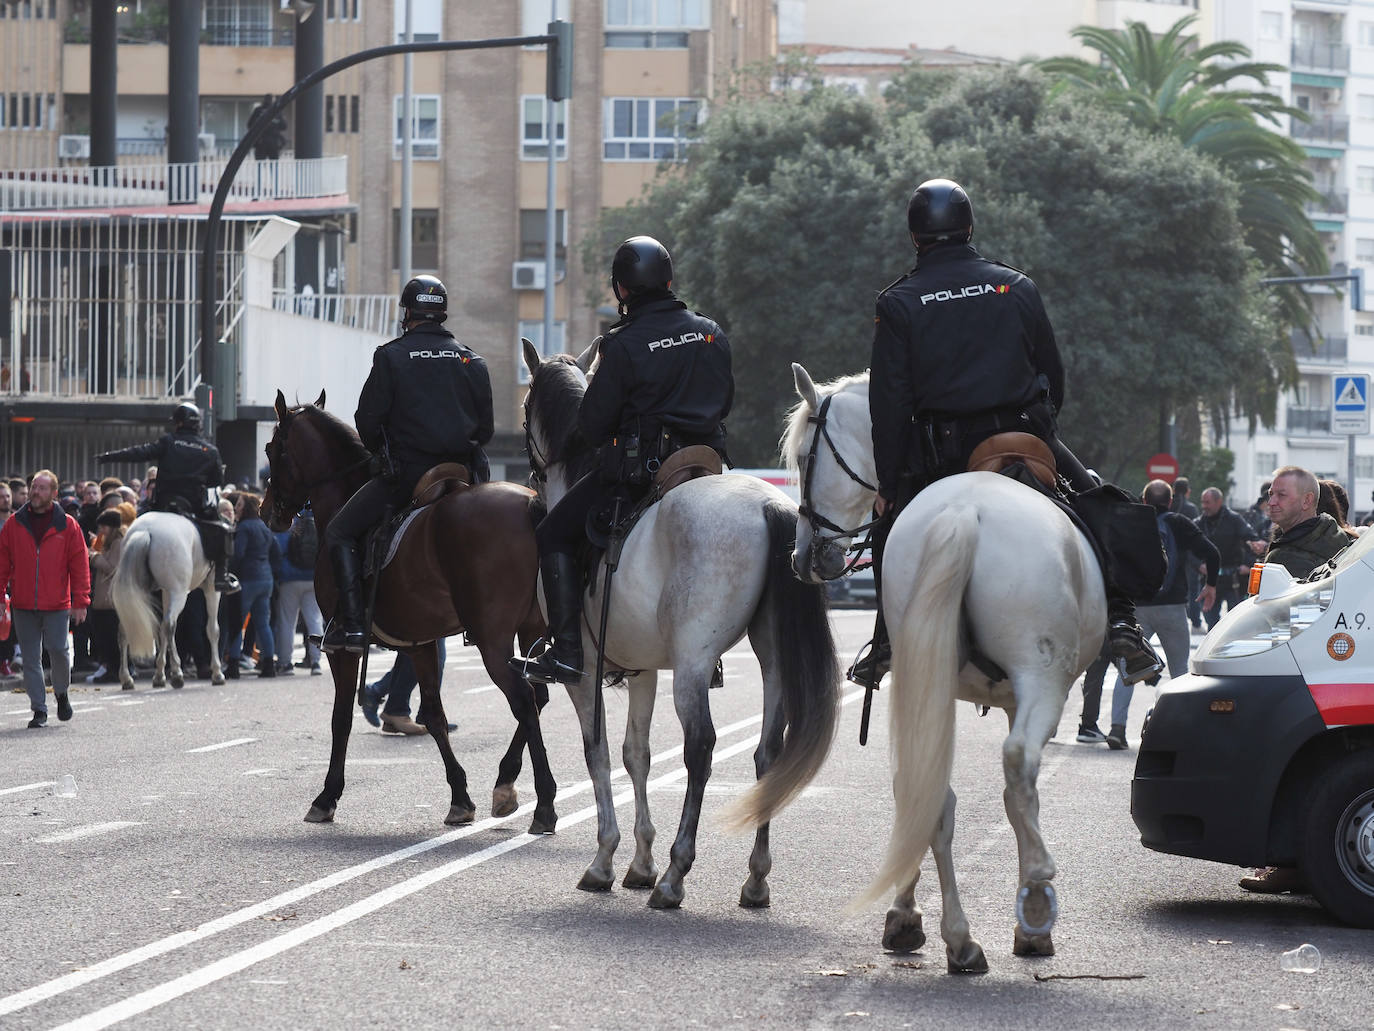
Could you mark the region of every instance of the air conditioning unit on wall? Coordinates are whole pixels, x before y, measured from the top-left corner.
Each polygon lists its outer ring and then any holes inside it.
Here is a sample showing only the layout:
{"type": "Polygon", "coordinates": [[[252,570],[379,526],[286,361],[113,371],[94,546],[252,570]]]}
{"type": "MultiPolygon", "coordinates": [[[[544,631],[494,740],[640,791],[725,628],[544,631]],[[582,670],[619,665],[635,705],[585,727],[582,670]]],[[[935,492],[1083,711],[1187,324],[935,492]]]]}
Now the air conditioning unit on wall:
{"type": "Polygon", "coordinates": [[[512,288],[519,290],[543,290],[546,285],[546,267],[543,261],[522,261],[513,263],[512,274],[512,288]]]}
{"type": "Polygon", "coordinates": [[[58,157],[64,159],[75,159],[90,158],[90,139],[88,135],[60,135],[58,139],[58,157]]]}

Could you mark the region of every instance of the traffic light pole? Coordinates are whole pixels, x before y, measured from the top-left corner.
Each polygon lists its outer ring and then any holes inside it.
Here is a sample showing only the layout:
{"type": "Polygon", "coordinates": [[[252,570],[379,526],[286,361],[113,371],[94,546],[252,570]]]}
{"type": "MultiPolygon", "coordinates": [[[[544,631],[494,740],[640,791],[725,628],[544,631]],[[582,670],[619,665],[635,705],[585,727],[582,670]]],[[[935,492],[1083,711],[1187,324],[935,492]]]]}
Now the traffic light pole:
{"type": "Polygon", "coordinates": [[[571,23],[556,21],[550,25],[550,33],[542,35],[459,41],[412,42],[372,48],[349,55],[324,66],[298,82],[274,100],[254,126],[247,131],[232,153],[220,178],[209,210],[202,248],[200,273],[201,287],[201,380],[210,387],[217,411],[232,411],[237,398],[237,382],[217,382],[218,338],[215,327],[218,302],[215,270],[220,227],[229,190],[242,164],[256,141],[273,119],[304,91],[341,71],[367,61],[398,55],[547,45],[548,87],[562,94],[548,99],[565,99],[563,84],[571,82],[571,23]]]}

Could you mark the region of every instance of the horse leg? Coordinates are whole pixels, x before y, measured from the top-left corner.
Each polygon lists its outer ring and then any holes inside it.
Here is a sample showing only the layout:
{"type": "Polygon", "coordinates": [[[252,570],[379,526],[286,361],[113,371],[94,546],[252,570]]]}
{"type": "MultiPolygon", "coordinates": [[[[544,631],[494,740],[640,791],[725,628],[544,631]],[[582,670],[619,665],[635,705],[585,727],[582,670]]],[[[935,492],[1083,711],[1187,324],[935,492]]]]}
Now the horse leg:
{"type": "Polygon", "coordinates": [[[313,802],[305,818],[306,823],[332,822],[338,800],[342,795],[345,783],[344,766],[349,736],[353,720],[354,694],[360,656],[340,650],[330,655],[330,666],[335,688],[335,696],[331,719],[331,745],[330,762],[323,789],[313,802]]]}
{"type": "Polygon", "coordinates": [[[1051,881],[1056,871],[1056,866],[1045,845],[1038,821],[1039,803],[1037,781],[1042,751],[1061,715],[1067,689],[1057,691],[1040,681],[1030,685],[1039,688],[1019,707],[1003,747],[1003,762],[1005,779],[1004,801],[1009,820],[1017,838],[1019,863],[1019,887],[1015,909],[1016,917],[1013,951],[1015,955],[1054,955],[1051,932],[1058,915],[1057,899],[1051,881]]]}
{"type": "Polygon", "coordinates": [[[405,651],[411,659],[416,672],[421,695],[420,706],[426,714],[427,728],[438,746],[451,792],[451,805],[443,823],[453,826],[468,825],[475,819],[475,806],[468,793],[466,773],[457,760],[447,730],[447,719],[440,696],[440,677],[437,642],[405,651]]]}
{"type": "Polygon", "coordinates": [[[916,877],[900,889],[886,915],[882,943],[884,948],[894,952],[904,953],[915,952],[923,946],[926,940],[922,924],[922,911],[915,905],[914,894],[920,875],[918,868],[916,877]]]}
{"type": "Polygon", "coordinates": [[[517,731],[498,771],[498,781],[493,793],[493,816],[509,805],[508,813],[514,811],[516,799],[514,780],[519,771],[523,745],[528,744],[536,793],[536,803],[529,834],[553,833],[558,822],[554,802],[557,788],[548,759],[539,716],[540,710],[548,698],[547,685],[541,685],[543,702],[539,700],[539,691],[511,669],[508,660],[514,655],[511,634],[483,633],[478,647],[489,675],[505,696],[517,724],[517,731]],[[489,644],[492,640],[501,640],[500,647],[489,644]],[[507,765],[513,751],[515,761],[507,765]]]}
{"type": "Polygon", "coordinates": [[[128,643],[122,626],[118,632],[118,638],[120,658],[119,675],[122,690],[132,690],[136,687],[129,669],[128,660],[128,643]]]}
{"type": "Polygon", "coordinates": [[[584,754],[597,805],[597,853],[576,886],[583,891],[610,891],[614,880],[613,857],[620,840],[610,779],[608,742],[605,730],[605,711],[598,722],[593,683],[595,675],[582,676],[578,683],[565,685],[578,717],[582,733],[584,754]]]}
{"type": "Polygon", "coordinates": [[[211,685],[223,685],[225,681],[219,653],[218,594],[213,588],[213,567],[211,573],[201,587],[205,598],[207,614],[206,632],[208,637],[211,668],[211,685]]]}
{"type": "Polygon", "coordinates": [[[163,615],[160,621],[156,634],[154,653],[154,673],[152,684],[154,688],[166,687],[165,668],[168,643],[167,639],[165,613],[170,603],[169,592],[164,590],[161,594],[163,615]]]}
{"type": "Polygon", "coordinates": [[[652,908],[678,908],[684,897],[683,882],[695,859],[695,840],[706,784],[710,776],[712,755],[716,740],[716,735],[709,711],[708,690],[714,667],[714,660],[701,669],[675,669],[673,692],[675,705],[684,733],[684,763],[687,769],[687,783],[683,809],[677,835],[671,850],[669,868],[662,876],[648,902],[652,908]]]}
{"type": "Polygon", "coordinates": [[[946,946],[948,972],[968,974],[989,972],[982,946],[971,936],[967,917],[962,907],[952,861],[952,844],[955,820],[956,796],[951,787],[947,792],[945,805],[931,841],[931,848],[936,864],[942,897],[941,934],[946,946]]]}
{"type": "Polygon", "coordinates": [[[647,781],[651,760],[649,732],[656,699],[657,671],[645,671],[628,678],[629,702],[626,732],[622,750],[622,759],[633,786],[635,801],[635,854],[622,882],[625,888],[653,888],[660,875],[651,855],[656,831],[651,819],[647,791],[647,781]]]}
{"type": "MultiPolygon", "coordinates": [[[[782,702],[781,674],[777,657],[781,644],[773,630],[773,619],[762,609],[748,629],[751,646],[760,662],[763,685],[763,723],[758,746],[754,754],[756,780],[762,779],[782,749],[786,720],[782,702]]],[[[750,875],[740,891],[739,906],[747,908],[762,908],[770,906],[770,891],[766,879],[771,870],[770,823],[762,823],[756,829],[755,840],[748,864],[750,875]]]]}
{"type": "Polygon", "coordinates": [[[168,676],[173,689],[181,689],[184,685],[184,677],[175,635],[177,622],[185,604],[186,594],[179,592],[170,598],[170,603],[165,607],[162,624],[162,633],[165,644],[166,655],[170,661],[168,676]]]}
{"type": "MultiPolygon", "coordinates": [[[[496,785],[493,790],[492,813],[494,817],[508,816],[518,808],[518,795],[515,784],[522,770],[523,754],[527,744],[526,728],[518,722],[516,728],[506,752],[499,763],[496,785]]],[[[529,654],[539,635],[537,630],[532,628],[521,628],[517,636],[520,643],[520,654],[529,654]]],[[[542,712],[549,699],[548,685],[542,682],[532,683],[537,711],[542,712]]]]}

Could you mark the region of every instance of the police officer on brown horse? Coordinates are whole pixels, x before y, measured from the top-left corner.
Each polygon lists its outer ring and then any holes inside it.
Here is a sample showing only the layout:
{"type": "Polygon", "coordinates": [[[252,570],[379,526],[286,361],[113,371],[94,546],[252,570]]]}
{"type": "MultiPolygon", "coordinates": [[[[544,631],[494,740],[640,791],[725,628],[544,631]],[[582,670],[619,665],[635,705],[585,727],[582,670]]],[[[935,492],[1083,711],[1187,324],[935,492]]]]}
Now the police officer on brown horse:
{"type": "MultiPolygon", "coordinates": [[[[1035,284],[1020,270],[983,258],[971,244],[974,223],[971,202],[962,187],[947,179],[933,179],[918,186],[907,210],[909,232],[917,251],[917,267],[884,290],[877,299],[869,394],[878,485],[874,542],[875,579],[879,583],[882,547],[896,512],[930,482],[965,471],[975,446],[998,432],[1023,431],[1043,439],[1054,453],[1059,473],[1075,491],[1090,491],[1096,484],[1057,434],[1056,415],[1064,400],[1064,373],[1054,334],[1035,284]]],[[[1160,668],[1158,659],[1143,638],[1130,597],[1106,583],[1111,654],[1124,662],[1123,676],[1139,679],[1160,668]]],[[[848,673],[854,682],[874,687],[889,667],[891,653],[880,605],[872,649],[848,673]]]]}
{"type": "Polygon", "coordinates": [[[367,642],[361,591],[361,550],[366,533],[385,516],[387,509],[407,504],[418,480],[429,468],[446,461],[467,464],[475,483],[487,480],[487,462],[482,447],[494,433],[492,390],[485,360],[458,342],[442,324],[447,318],[447,290],[436,276],[420,275],[407,282],[400,298],[402,335],[375,350],[371,372],[361,391],[354,422],[364,445],[373,453],[378,473],[361,486],[330,521],[324,535],[338,591],[337,608],[323,638],[323,650],[362,653],[367,642]]]}
{"type": "Polygon", "coordinates": [[[155,441],[97,455],[96,463],[123,461],[156,461],[158,468],[157,480],[149,510],[179,513],[193,520],[200,534],[205,557],[215,564],[215,588],[220,594],[239,591],[238,580],[225,569],[233,527],[221,521],[214,506],[207,503],[206,489],[218,488],[224,481],[223,466],[216,446],[201,436],[202,418],[199,408],[191,402],[177,404],[171,416],[173,430],[155,441]]]}
{"type": "Polygon", "coordinates": [[[579,411],[579,429],[588,446],[599,450],[599,467],[576,481],[535,530],[552,644],[537,659],[513,658],[511,664],[531,681],[574,683],[582,677],[581,621],[583,585],[577,555],[584,538],[588,514],[603,507],[618,493],[636,501],[644,495],[661,460],[685,445],[711,445],[725,458],[725,418],[732,405],[734,390],[729,344],[720,326],[707,316],[689,310],[672,292],[673,266],[667,248],[651,237],[637,236],[622,242],[613,257],[611,283],[622,317],[603,337],[599,359],[579,411]]]}

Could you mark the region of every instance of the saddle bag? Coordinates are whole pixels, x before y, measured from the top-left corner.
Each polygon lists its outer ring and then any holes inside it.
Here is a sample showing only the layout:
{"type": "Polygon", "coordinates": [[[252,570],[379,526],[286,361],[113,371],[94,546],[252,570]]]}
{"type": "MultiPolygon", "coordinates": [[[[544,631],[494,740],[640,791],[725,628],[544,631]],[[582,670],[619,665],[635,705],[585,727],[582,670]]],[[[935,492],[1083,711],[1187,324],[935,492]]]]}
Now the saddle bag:
{"type": "Polygon", "coordinates": [[[1133,599],[1149,599],[1154,597],[1163,585],[1168,569],[1168,564],[1157,527],[1155,510],[1150,506],[1135,502],[1129,494],[1112,484],[1106,484],[1074,496],[1071,505],[1096,539],[1106,562],[1105,576],[1109,582],[1133,599]]]}

